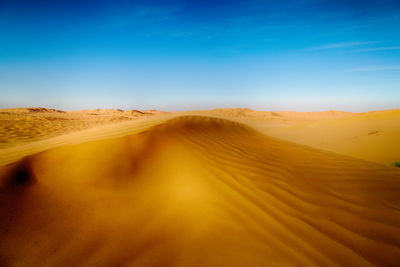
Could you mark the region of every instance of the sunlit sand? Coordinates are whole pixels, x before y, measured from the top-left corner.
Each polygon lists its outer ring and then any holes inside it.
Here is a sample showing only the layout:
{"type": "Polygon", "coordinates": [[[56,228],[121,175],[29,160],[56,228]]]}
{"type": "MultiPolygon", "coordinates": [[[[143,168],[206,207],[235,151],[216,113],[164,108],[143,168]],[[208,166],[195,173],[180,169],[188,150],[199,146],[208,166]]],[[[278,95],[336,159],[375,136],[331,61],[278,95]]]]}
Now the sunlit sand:
{"type": "Polygon", "coordinates": [[[9,120],[8,128],[2,125],[2,147],[0,157],[0,266],[276,266],[294,265],[299,266],[365,266],[374,265],[395,266],[400,263],[400,170],[390,165],[394,160],[400,160],[398,136],[400,115],[398,110],[358,114],[335,112],[315,113],[266,112],[239,109],[170,113],[154,112],[92,111],[60,113],[55,111],[22,112],[4,111],[1,115],[4,121],[9,120]],[[32,133],[32,121],[42,121],[37,130],[43,133],[40,137],[32,133]],[[68,127],[69,122],[75,123],[76,131],[68,127]]]}

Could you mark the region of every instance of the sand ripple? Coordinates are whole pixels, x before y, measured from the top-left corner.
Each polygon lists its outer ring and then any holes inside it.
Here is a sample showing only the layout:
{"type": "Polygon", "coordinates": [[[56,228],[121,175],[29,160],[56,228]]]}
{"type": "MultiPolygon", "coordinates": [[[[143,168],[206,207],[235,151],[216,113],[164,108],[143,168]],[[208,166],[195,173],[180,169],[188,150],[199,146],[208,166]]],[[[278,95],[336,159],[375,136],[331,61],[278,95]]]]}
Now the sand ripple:
{"type": "Polygon", "coordinates": [[[196,116],[183,116],[168,121],[140,133],[116,138],[63,146],[32,155],[0,169],[0,266],[118,266],[122,265],[135,266],[335,266],[400,266],[400,174],[399,170],[270,138],[246,126],[228,120],[196,116]]]}

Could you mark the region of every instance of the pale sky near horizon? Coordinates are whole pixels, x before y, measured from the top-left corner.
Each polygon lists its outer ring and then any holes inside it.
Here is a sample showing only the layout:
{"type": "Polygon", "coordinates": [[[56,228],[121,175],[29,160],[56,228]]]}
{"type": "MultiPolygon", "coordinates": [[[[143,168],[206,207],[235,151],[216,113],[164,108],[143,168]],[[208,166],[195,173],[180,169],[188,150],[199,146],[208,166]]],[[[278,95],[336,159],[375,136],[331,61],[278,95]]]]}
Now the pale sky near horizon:
{"type": "Polygon", "coordinates": [[[261,110],[292,110],[301,111],[340,110],[356,112],[383,109],[400,108],[400,2],[395,0],[324,0],[272,1],[268,0],[218,1],[154,1],[102,1],[0,0],[0,108],[39,106],[67,110],[101,108],[183,110],[236,107],[245,107],[261,110]]]}

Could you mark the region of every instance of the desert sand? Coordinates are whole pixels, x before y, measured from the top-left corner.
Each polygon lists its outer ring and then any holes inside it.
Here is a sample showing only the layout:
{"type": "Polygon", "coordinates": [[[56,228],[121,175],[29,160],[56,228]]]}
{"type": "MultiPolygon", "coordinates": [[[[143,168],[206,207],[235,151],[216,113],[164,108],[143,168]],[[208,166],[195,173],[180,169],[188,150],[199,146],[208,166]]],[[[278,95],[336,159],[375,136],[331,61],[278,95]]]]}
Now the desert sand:
{"type": "Polygon", "coordinates": [[[74,111],[68,112],[59,110],[43,108],[16,108],[12,109],[0,109],[0,149],[33,141],[47,139],[51,137],[57,136],[82,130],[100,126],[116,122],[133,120],[139,117],[144,117],[159,114],[165,114],[165,112],[160,112],[155,110],[151,111],[145,111],[131,110],[125,111],[118,109],[98,109],[74,111]]]}
{"type": "Polygon", "coordinates": [[[400,169],[390,165],[399,160],[400,110],[395,110],[361,114],[335,111],[312,113],[253,111],[249,109],[230,109],[167,113],[152,111],[95,110],[74,112],[47,110],[1,110],[2,146],[0,152],[0,266],[294,266],[398,266],[400,262],[400,169]],[[37,124],[40,134],[33,132],[37,124]]]}

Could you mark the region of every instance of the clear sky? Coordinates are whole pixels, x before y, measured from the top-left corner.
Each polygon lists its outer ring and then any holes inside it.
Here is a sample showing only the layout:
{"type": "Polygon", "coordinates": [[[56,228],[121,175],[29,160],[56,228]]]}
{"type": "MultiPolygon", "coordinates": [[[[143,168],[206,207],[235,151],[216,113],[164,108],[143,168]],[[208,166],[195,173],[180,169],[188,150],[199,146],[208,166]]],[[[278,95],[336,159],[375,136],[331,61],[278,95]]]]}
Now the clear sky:
{"type": "Polygon", "coordinates": [[[327,110],[364,111],[379,109],[400,108],[400,0],[302,0],[188,1],[135,1],[17,0],[0,0],[0,108],[35,106],[63,109],[107,108],[181,110],[233,107],[247,107],[260,110],[286,110],[309,111],[327,110]]]}

